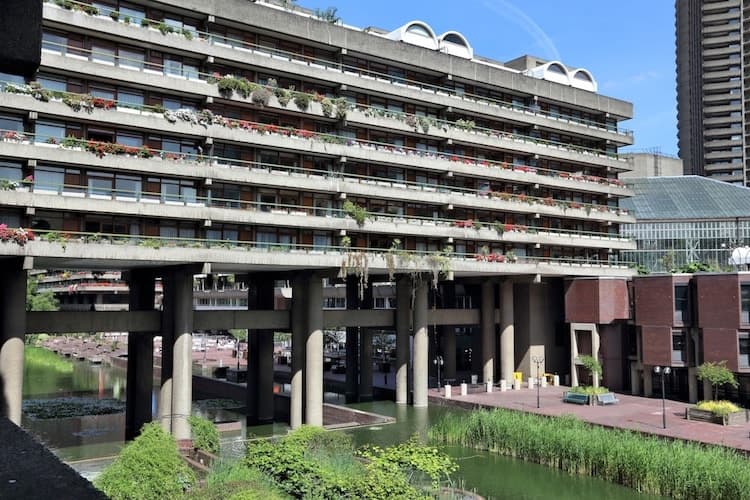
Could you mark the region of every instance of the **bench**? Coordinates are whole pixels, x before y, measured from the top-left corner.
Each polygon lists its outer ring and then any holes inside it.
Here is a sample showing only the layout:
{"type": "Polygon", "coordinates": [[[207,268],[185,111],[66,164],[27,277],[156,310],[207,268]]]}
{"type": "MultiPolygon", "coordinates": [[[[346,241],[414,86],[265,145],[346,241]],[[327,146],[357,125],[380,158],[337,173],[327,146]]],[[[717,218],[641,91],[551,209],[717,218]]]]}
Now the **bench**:
{"type": "Polygon", "coordinates": [[[587,405],[589,401],[589,396],[586,394],[570,392],[566,392],[563,397],[563,402],[576,404],[587,405]]]}
{"type": "Polygon", "coordinates": [[[619,402],[619,399],[616,398],[614,394],[610,392],[611,393],[605,393],[597,395],[598,405],[604,405],[615,404],[619,402]]]}

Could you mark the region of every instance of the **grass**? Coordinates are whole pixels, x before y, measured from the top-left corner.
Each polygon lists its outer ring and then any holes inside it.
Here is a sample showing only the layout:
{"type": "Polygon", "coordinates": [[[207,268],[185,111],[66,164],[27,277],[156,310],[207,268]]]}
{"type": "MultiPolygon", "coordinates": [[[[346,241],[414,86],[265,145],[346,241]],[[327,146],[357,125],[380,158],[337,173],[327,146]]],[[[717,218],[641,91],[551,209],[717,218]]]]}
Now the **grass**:
{"type": "Polygon", "coordinates": [[[241,460],[233,463],[227,462],[221,462],[215,465],[207,478],[204,486],[191,492],[186,498],[192,500],[282,500],[292,498],[277,487],[269,477],[256,469],[245,467],[241,460]]]}
{"type": "Polygon", "coordinates": [[[26,346],[24,350],[24,362],[26,365],[53,370],[53,371],[64,374],[73,373],[74,365],[72,361],[65,359],[50,351],[43,348],[26,346]]]}
{"type": "Polygon", "coordinates": [[[557,468],[573,474],[589,475],[630,487],[640,492],[683,499],[729,499],[744,498],[750,488],[750,462],[736,451],[716,446],[706,446],[680,441],[670,441],[622,430],[615,430],[592,426],[570,416],[553,418],[507,411],[499,409],[491,411],[477,411],[467,415],[446,415],[430,429],[429,436],[433,442],[481,449],[557,468]]]}

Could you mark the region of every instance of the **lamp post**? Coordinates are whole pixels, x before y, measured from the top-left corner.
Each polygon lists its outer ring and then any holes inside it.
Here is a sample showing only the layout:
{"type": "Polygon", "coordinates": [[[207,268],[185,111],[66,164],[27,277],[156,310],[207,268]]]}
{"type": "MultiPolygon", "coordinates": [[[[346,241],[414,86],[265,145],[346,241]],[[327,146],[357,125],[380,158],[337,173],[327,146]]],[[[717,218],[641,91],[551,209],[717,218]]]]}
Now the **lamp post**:
{"type": "Polygon", "coordinates": [[[537,383],[537,408],[540,408],[540,390],[541,382],[540,371],[540,367],[544,362],[544,356],[532,356],[532,362],[536,363],[537,383]]]}
{"type": "Polygon", "coordinates": [[[662,414],[663,428],[666,429],[666,418],[665,395],[665,387],[664,376],[671,374],[671,368],[668,366],[663,367],[659,366],[654,366],[653,370],[655,374],[660,375],[661,379],[662,408],[662,414]]]}
{"type": "Polygon", "coordinates": [[[438,355],[433,359],[433,363],[436,365],[437,369],[437,378],[438,388],[441,387],[441,368],[444,364],[444,360],[442,356],[438,355]]]}

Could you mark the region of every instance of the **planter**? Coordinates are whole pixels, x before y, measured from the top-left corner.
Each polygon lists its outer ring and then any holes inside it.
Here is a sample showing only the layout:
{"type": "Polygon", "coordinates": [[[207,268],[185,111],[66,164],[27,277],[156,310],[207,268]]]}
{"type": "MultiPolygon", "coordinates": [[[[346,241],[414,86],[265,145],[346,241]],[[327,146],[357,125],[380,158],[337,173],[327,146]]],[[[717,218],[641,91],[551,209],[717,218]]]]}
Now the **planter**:
{"type": "Polygon", "coordinates": [[[701,421],[723,425],[741,425],[750,421],[750,416],[747,409],[724,416],[716,415],[709,411],[695,408],[686,408],[686,420],[692,420],[701,421]]]}

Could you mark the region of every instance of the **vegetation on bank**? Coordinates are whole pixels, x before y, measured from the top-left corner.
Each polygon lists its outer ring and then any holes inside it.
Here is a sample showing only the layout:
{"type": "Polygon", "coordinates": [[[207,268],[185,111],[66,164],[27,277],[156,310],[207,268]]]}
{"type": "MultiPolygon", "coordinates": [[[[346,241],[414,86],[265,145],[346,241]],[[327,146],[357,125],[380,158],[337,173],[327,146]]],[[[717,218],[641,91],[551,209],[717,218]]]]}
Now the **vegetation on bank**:
{"type": "Polygon", "coordinates": [[[292,498],[275,485],[269,477],[256,469],[251,469],[240,461],[236,462],[222,462],[215,465],[202,487],[193,491],[187,495],[187,499],[192,500],[284,500],[292,498]]]}
{"type": "Polygon", "coordinates": [[[491,411],[476,411],[468,415],[446,415],[429,430],[430,439],[435,443],[465,446],[489,451],[553,467],[574,474],[588,475],[624,485],[641,492],[682,499],[729,499],[744,498],[750,488],[750,462],[736,451],[718,446],[706,446],[680,441],[670,441],[623,430],[615,430],[592,426],[569,416],[552,418],[498,409],[491,411]]]}
{"type": "Polygon", "coordinates": [[[167,498],[179,498],[196,483],[196,476],[180,455],[176,442],[172,436],[163,431],[159,423],[153,422],[145,425],[137,438],[126,446],[112,464],[94,481],[94,485],[113,500],[159,500],[167,498]]]}
{"type": "Polygon", "coordinates": [[[201,416],[191,415],[188,419],[191,430],[193,441],[193,446],[201,450],[214,454],[218,453],[220,449],[220,435],[217,426],[211,421],[201,416]]]}
{"type": "Polygon", "coordinates": [[[72,374],[74,370],[74,365],[71,360],[63,358],[57,354],[43,348],[29,346],[27,345],[24,350],[24,363],[25,367],[33,367],[34,369],[49,370],[59,373],[66,374],[72,374]]]}
{"type": "Polygon", "coordinates": [[[244,462],[245,467],[262,471],[271,478],[278,488],[295,498],[415,499],[436,497],[441,485],[449,480],[449,474],[458,468],[448,456],[429,446],[422,445],[415,439],[384,449],[373,445],[355,450],[348,435],[326,431],[321,428],[304,426],[275,442],[263,440],[250,443],[244,462]]]}
{"type": "Polygon", "coordinates": [[[117,399],[109,398],[98,399],[77,397],[60,397],[62,398],[38,399],[28,399],[23,401],[23,413],[30,418],[41,419],[54,419],[87,416],[88,415],[106,415],[110,414],[121,413],[125,411],[125,402],[117,399]]]}

